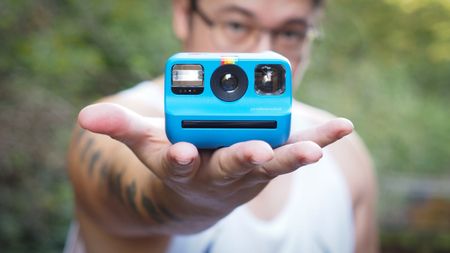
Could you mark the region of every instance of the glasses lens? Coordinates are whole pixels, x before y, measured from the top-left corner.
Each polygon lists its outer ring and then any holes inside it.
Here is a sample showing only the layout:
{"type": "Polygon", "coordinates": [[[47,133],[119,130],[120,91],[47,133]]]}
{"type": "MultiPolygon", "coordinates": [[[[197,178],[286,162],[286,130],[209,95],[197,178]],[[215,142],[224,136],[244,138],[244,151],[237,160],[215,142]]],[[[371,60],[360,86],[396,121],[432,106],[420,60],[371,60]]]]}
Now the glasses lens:
{"type": "Polygon", "coordinates": [[[258,37],[257,32],[251,25],[242,22],[232,21],[222,21],[212,28],[213,34],[212,34],[214,42],[221,50],[228,51],[245,51],[249,50],[253,46],[258,37]]]}

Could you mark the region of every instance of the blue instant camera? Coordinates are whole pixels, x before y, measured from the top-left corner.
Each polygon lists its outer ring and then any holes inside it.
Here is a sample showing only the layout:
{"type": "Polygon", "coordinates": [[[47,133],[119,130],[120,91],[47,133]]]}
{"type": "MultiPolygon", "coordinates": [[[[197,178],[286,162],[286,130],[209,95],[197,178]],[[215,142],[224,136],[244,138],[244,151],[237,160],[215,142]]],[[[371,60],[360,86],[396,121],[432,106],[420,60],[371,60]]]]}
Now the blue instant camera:
{"type": "Polygon", "coordinates": [[[290,133],[292,94],[291,67],[289,61],[284,57],[272,51],[262,53],[178,53],[168,59],[165,72],[165,106],[166,134],[172,143],[183,141],[192,143],[199,148],[212,149],[231,145],[235,143],[250,140],[262,140],[268,143],[273,147],[278,147],[286,142],[290,133]]]}

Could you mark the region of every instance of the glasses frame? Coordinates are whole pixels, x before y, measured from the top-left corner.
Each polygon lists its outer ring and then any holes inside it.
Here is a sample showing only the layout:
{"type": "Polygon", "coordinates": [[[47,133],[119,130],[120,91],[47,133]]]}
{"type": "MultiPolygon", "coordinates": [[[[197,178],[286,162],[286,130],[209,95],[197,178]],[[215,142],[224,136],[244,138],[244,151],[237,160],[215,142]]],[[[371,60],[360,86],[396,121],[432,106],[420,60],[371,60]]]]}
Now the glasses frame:
{"type": "MultiPolygon", "coordinates": [[[[206,13],[201,10],[198,5],[197,0],[191,0],[190,3],[191,9],[191,13],[196,13],[207,26],[211,28],[217,25],[217,22],[213,21],[210,17],[208,17],[206,13]]],[[[313,25],[308,23],[305,20],[306,31],[301,43],[300,43],[297,57],[300,57],[301,53],[301,49],[305,42],[309,40],[311,41],[318,37],[318,32],[313,25]]],[[[281,32],[278,30],[271,29],[255,26],[254,28],[260,30],[259,34],[261,34],[261,30],[262,31],[268,32],[270,34],[272,41],[281,32]]]]}

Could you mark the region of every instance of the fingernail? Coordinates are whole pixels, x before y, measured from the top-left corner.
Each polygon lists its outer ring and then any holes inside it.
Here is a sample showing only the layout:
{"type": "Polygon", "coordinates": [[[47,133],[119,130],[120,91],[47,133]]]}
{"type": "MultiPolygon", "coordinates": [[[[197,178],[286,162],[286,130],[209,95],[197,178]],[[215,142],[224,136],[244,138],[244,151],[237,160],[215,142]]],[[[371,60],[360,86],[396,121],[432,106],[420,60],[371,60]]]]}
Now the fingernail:
{"type": "Polygon", "coordinates": [[[185,159],[187,160],[179,159],[181,160],[177,160],[177,163],[180,165],[184,166],[188,165],[192,163],[193,159],[185,159]]]}
{"type": "Polygon", "coordinates": [[[353,122],[348,119],[344,118],[340,118],[343,120],[347,122],[347,124],[349,124],[350,125],[352,129],[354,129],[354,125],[353,122]]]}

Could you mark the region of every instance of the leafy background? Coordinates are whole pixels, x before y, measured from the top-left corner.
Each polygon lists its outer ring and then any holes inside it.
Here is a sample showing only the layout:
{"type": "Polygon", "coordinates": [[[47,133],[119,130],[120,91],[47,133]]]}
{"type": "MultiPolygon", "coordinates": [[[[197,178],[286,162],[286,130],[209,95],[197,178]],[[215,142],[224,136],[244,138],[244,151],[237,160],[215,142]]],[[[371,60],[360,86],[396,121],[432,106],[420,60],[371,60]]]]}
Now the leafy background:
{"type": "MultiPolygon", "coordinates": [[[[1,0],[0,6],[0,252],[60,252],[73,214],[72,194],[65,170],[65,154],[71,130],[78,111],[85,105],[101,97],[131,86],[142,80],[152,79],[162,72],[165,59],[180,48],[171,31],[170,16],[170,1],[156,0],[59,0],[1,0]]],[[[301,100],[353,120],[357,130],[366,142],[375,160],[379,182],[379,202],[378,213],[380,230],[381,248],[383,252],[450,252],[450,114],[449,110],[450,80],[450,2],[446,0],[383,0],[377,1],[333,0],[328,3],[324,19],[319,28],[321,36],[316,40],[309,69],[296,96],[301,100]]]]}

